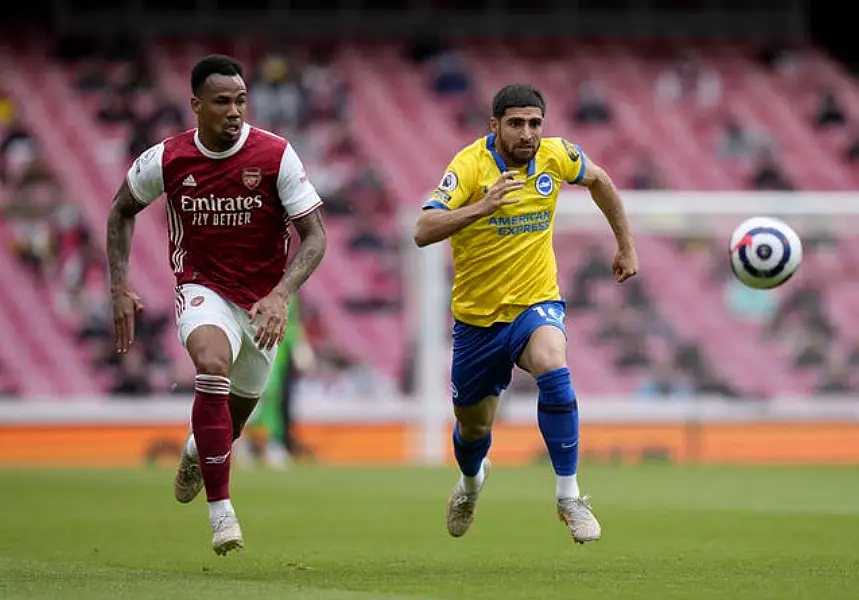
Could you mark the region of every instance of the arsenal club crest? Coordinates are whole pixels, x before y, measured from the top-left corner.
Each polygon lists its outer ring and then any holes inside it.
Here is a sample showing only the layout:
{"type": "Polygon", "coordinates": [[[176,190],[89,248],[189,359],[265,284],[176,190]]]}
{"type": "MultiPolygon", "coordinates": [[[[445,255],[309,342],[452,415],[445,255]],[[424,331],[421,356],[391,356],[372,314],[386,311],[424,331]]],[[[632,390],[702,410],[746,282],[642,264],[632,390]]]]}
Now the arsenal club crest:
{"type": "Polygon", "coordinates": [[[242,181],[249,190],[253,190],[258,187],[262,180],[262,173],[260,168],[245,168],[242,172],[242,181]]]}

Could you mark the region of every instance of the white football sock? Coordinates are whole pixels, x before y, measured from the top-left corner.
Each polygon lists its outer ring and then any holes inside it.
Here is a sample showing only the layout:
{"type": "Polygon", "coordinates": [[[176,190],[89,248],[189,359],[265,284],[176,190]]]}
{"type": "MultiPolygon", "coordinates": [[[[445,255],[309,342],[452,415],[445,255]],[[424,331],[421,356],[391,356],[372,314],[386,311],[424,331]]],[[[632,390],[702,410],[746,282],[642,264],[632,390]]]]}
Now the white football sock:
{"type": "Polygon", "coordinates": [[[216,501],[208,502],[208,506],[210,522],[213,524],[222,516],[228,514],[236,514],[231,503],[230,499],[225,499],[216,501]]]}
{"type": "Polygon", "coordinates": [[[484,465],[482,461],[480,468],[476,475],[472,477],[470,476],[461,475],[463,487],[466,493],[476,493],[480,488],[485,478],[484,465]]]}
{"type": "Polygon", "coordinates": [[[556,496],[558,499],[567,498],[574,498],[579,497],[580,493],[576,475],[572,475],[570,476],[556,476],[556,496]]]}

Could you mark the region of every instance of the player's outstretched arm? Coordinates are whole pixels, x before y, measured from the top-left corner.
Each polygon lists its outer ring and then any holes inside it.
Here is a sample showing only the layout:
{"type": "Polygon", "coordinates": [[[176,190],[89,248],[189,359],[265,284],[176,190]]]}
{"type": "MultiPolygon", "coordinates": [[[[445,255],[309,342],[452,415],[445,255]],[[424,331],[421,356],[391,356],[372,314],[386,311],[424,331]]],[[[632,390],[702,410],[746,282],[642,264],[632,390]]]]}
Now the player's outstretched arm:
{"type": "Polygon", "coordinates": [[[518,202],[518,199],[504,197],[509,193],[522,188],[525,183],[514,179],[514,173],[506,172],[493,185],[482,200],[453,210],[434,208],[424,209],[417,221],[413,238],[417,247],[423,247],[446,239],[482,218],[491,215],[501,206],[518,202]]]}
{"type": "Polygon", "coordinates": [[[638,270],[638,261],[633,238],[622,200],[615,185],[606,171],[596,163],[590,160],[585,174],[579,183],[589,189],[592,198],[606,218],[616,238],[617,249],[613,262],[613,272],[618,282],[622,282],[636,274],[638,270]]]}
{"type": "Polygon", "coordinates": [[[117,352],[122,353],[126,352],[134,337],[134,315],[142,309],[139,297],[130,290],[127,281],[130,254],[136,215],[145,208],[145,205],[135,200],[126,181],[123,181],[112,202],[107,221],[107,240],[106,244],[108,259],[111,298],[113,306],[117,352]]]}
{"type": "Polygon", "coordinates": [[[417,222],[413,238],[415,243],[420,248],[446,239],[485,216],[484,208],[476,203],[453,210],[430,208],[424,209],[417,222]]]}

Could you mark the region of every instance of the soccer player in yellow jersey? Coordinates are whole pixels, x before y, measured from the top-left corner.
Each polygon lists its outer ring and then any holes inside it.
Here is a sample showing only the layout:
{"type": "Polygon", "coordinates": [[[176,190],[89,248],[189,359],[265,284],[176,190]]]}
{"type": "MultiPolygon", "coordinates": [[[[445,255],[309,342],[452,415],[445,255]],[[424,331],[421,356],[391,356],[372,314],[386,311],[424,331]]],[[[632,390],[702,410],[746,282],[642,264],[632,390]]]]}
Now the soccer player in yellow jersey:
{"type": "Polygon", "coordinates": [[[461,537],[473,522],[477,500],[488,473],[492,426],[500,395],[510,383],[514,364],[533,375],[539,388],[538,423],[556,474],[557,513],[577,543],[599,540],[602,528],[593,514],[587,497],[580,494],[577,479],[579,426],[577,401],[566,360],[565,304],[560,295],[551,233],[557,197],[562,182],[586,186],[607,220],[617,241],[612,270],[618,283],[636,274],[639,265],[620,195],[605,170],[586,157],[579,146],[559,138],[542,138],[545,104],[542,94],[532,86],[512,85],[502,88],[493,99],[490,134],[457,153],[430,199],[425,202],[414,232],[415,243],[421,247],[450,238],[455,271],[452,296],[452,310],[454,318],[451,385],[456,423],[452,436],[455,456],[461,472],[447,505],[447,524],[450,535],[461,537]]]}

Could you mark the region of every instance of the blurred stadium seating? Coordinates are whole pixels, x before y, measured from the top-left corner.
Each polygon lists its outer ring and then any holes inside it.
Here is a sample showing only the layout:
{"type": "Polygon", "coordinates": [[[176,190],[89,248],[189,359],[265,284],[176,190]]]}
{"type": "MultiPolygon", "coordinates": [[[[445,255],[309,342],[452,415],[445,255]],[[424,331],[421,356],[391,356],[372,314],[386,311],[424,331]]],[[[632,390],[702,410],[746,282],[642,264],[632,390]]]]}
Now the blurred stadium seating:
{"type": "MultiPolygon", "coordinates": [[[[758,189],[849,190],[859,186],[859,84],[820,49],[809,46],[774,47],[714,41],[688,44],[549,39],[500,40],[450,46],[423,41],[326,45],[290,44],[288,51],[244,39],[227,43],[204,39],[166,39],[143,49],[127,43],[95,48],[93,40],[27,37],[0,42],[0,97],[9,109],[0,131],[0,160],[3,249],[0,253],[0,392],[24,395],[102,392],[143,393],[187,389],[190,366],[175,338],[163,211],[150,209],[140,218],[133,256],[133,281],[147,304],[139,350],[118,361],[111,351],[102,244],[106,207],[133,156],[169,133],[191,125],[186,74],[197,57],[216,50],[236,55],[247,65],[251,92],[267,99],[250,121],[284,133],[297,147],[329,207],[331,244],[326,261],[305,289],[306,318],[312,341],[327,367],[324,379],[376,391],[410,387],[411,337],[404,318],[398,210],[417,206],[457,149],[483,133],[491,93],[510,80],[533,82],[545,92],[549,109],[548,133],[576,140],[627,189],[732,190],[758,189]]],[[[733,285],[715,266],[724,246],[712,240],[683,240],[644,236],[638,242],[646,274],[616,307],[599,300],[610,256],[609,240],[562,232],[557,238],[562,282],[570,304],[571,359],[580,392],[662,394],[673,388],[766,396],[777,392],[848,391],[858,383],[843,378],[845,364],[859,364],[859,337],[849,337],[859,320],[858,284],[822,277],[800,279],[777,303],[736,308],[733,285]],[[750,354],[762,352],[771,355],[764,372],[750,372],[745,366],[750,354]]],[[[858,239],[811,241],[809,261],[824,264],[837,251],[859,256],[858,239]]]]}

